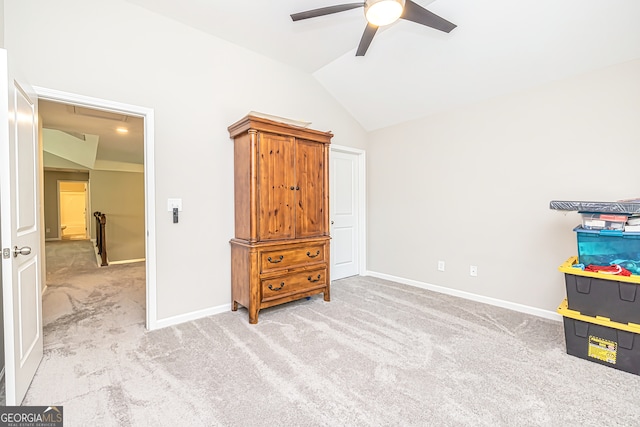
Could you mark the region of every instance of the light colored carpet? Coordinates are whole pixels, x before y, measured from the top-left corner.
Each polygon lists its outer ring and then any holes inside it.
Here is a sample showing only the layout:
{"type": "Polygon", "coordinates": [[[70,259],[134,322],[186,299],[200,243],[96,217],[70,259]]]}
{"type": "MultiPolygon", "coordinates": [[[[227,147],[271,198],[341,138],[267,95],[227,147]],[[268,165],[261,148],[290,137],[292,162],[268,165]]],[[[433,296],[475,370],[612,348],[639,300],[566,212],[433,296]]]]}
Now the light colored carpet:
{"type": "MultiPolygon", "coordinates": [[[[45,356],[23,404],[32,405],[64,405],[65,426],[494,426],[636,426],[640,421],[640,377],[567,355],[561,323],[377,279],[356,277],[334,282],[330,304],[320,296],[261,311],[258,325],[249,325],[246,311],[242,309],[151,332],[144,330],[144,265],[114,266],[102,269],[81,267],[75,275],[72,268],[83,263],[57,247],[71,258],[70,268],[53,268],[44,300],[45,326],[45,356]]],[[[63,242],[74,246],[83,242],[63,242]]]]}

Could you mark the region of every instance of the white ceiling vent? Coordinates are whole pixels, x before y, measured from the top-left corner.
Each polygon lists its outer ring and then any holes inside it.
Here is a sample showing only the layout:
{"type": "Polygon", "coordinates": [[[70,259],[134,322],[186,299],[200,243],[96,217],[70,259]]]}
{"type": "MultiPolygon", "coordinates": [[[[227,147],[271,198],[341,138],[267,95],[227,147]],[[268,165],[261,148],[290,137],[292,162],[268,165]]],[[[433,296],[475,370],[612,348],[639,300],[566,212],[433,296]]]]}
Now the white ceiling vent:
{"type": "Polygon", "coordinates": [[[122,114],[111,112],[87,108],[79,106],[67,105],[67,107],[70,113],[81,116],[110,120],[122,122],[127,122],[127,116],[122,114]]]}

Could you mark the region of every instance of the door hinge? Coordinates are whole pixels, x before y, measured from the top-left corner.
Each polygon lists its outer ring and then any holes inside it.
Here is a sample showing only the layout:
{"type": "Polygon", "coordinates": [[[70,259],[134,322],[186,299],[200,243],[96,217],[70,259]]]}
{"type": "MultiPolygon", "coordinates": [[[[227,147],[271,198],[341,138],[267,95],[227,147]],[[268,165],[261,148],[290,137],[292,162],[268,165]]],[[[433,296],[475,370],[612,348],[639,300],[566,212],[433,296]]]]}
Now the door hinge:
{"type": "Polygon", "coordinates": [[[4,259],[9,259],[10,257],[10,249],[8,248],[3,248],[2,253],[3,260],[4,259]]]}

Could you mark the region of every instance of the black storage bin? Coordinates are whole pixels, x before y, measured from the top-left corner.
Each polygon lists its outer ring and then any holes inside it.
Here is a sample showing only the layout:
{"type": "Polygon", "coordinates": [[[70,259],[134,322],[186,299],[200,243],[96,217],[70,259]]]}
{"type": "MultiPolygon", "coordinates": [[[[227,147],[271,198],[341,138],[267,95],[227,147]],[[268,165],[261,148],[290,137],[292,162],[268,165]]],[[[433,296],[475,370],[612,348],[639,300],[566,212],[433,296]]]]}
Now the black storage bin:
{"type": "Polygon", "coordinates": [[[560,271],[564,272],[568,305],[569,310],[579,311],[582,315],[595,317],[599,316],[607,318],[613,321],[625,324],[629,323],[640,324],[640,276],[634,275],[630,276],[610,275],[585,271],[571,267],[578,259],[572,257],[560,266],[560,271]]]}
{"type": "Polygon", "coordinates": [[[577,311],[568,309],[566,299],[557,310],[563,317],[567,354],[640,376],[640,326],[631,324],[624,324],[594,317],[586,316],[577,311]]]}

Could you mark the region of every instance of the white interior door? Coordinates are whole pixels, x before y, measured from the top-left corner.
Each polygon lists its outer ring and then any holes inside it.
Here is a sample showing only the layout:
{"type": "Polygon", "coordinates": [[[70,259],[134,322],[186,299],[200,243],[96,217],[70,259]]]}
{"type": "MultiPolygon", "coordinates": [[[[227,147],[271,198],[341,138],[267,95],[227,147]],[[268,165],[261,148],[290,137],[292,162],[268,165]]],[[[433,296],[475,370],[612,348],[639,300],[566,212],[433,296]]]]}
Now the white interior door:
{"type": "Polygon", "coordinates": [[[0,49],[0,146],[0,229],[2,253],[2,277],[4,320],[6,391],[6,405],[19,405],[24,397],[43,355],[43,335],[41,301],[41,248],[39,194],[39,156],[37,106],[36,98],[32,91],[15,81],[8,67],[6,50],[0,49]]]}
{"type": "Polygon", "coordinates": [[[61,238],[72,236],[72,238],[86,238],[87,233],[86,214],[86,205],[87,203],[85,191],[60,191],[59,193],[59,202],[61,238]]]}
{"type": "Polygon", "coordinates": [[[331,176],[330,200],[331,218],[331,279],[335,280],[359,274],[359,189],[358,180],[360,175],[359,170],[358,154],[332,150],[330,170],[331,176]]]}

